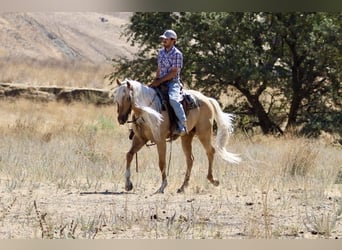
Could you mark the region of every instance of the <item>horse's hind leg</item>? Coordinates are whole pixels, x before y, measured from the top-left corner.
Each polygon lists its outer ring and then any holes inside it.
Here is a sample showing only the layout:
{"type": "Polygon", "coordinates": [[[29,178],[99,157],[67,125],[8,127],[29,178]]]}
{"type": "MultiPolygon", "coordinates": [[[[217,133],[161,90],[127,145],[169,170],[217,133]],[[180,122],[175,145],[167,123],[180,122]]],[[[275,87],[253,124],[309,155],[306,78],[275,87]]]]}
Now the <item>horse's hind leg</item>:
{"type": "Polygon", "coordinates": [[[213,162],[214,158],[215,150],[211,143],[211,133],[205,133],[207,134],[202,133],[197,135],[201,143],[206,151],[207,156],[208,160],[208,171],[207,178],[214,186],[218,186],[219,185],[219,181],[214,179],[212,173],[213,162]]]}
{"type": "Polygon", "coordinates": [[[146,141],[143,140],[136,136],[133,137],[132,145],[129,151],[127,152],[126,157],[126,166],[125,179],[126,177],[125,186],[125,190],[128,191],[132,190],[133,188],[132,182],[131,182],[130,178],[131,174],[130,169],[131,164],[134,154],[136,153],[145,145],[146,141]]]}
{"type": "Polygon", "coordinates": [[[177,191],[177,193],[181,193],[185,191],[184,190],[188,185],[190,177],[194,159],[192,153],[192,141],[195,134],[193,131],[188,134],[188,135],[181,137],[182,144],[182,148],[185,155],[186,159],[187,168],[183,184],[182,185],[177,191]]]}

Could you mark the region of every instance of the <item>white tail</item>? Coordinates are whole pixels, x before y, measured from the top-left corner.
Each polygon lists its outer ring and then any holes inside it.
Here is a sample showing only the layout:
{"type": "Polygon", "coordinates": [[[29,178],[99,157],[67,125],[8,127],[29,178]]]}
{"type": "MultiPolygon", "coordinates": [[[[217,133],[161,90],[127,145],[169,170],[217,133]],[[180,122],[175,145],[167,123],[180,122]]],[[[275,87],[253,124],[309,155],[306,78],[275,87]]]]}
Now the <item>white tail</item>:
{"type": "Polygon", "coordinates": [[[224,160],[234,164],[239,164],[237,163],[241,162],[241,158],[236,154],[226,151],[225,147],[229,138],[229,134],[233,132],[233,128],[232,121],[234,117],[232,114],[230,114],[223,112],[218,102],[214,99],[209,97],[209,102],[213,105],[215,113],[215,119],[217,123],[218,127],[217,135],[216,138],[216,142],[217,152],[222,158],[224,160]]]}

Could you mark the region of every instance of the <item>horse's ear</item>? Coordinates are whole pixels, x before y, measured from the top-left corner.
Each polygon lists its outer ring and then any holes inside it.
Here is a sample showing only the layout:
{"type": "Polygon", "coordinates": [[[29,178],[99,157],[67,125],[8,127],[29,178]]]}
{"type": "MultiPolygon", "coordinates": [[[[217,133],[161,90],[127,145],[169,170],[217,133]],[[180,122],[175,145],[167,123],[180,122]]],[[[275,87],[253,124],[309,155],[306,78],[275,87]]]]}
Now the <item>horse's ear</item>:
{"type": "Polygon", "coordinates": [[[132,90],[132,89],[131,85],[129,81],[128,80],[126,84],[128,89],[131,90],[132,90]]]}
{"type": "Polygon", "coordinates": [[[116,81],[119,87],[120,86],[121,86],[122,83],[121,82],[118,78],[116,81]]]}

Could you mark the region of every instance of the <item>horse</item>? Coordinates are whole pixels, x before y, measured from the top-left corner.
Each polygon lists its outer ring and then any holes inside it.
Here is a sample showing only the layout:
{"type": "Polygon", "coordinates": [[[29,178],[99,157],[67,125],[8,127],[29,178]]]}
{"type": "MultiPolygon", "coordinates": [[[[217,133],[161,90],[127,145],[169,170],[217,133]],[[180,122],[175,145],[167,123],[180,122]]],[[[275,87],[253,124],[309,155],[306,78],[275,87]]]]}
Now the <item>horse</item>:
{"type": "MultiPolygon", "coordinates": [[[[162,102],[154,88],[145,85],[137,81],[125,79],[123,82],[117,81],[118,86],[115,91],[114,96],[114,102],[117,106],[117,119],[120,125],[127,123],[130,114],[133,113],[132,127],[134,134],[131,147],[126,155],[125,190],[130,191],[134,188],[130,179],[131,173],[130,168],[133,157],[148,141],[156,144],[159,158],[159,168],[161,173],[162,181],[160,188],[155,193],[164,193],[164,190],[167,185],[166,164],[166,144],[168,139],[172,139],[172,131],[170,131],[170,117],[168,111],[162,109],[162,102]]],[[[185,155],[187,167],[184,180],[177,193],[182,193],[188,185],[193,164],[194,158],[192,154],[192,142],[195,135],[197,136],[200,142],[205,149],[208,161],[208,168],[207,179],[215,186],[219,186],[219,181],[214,178],[212,173],[214,156],[215,152],[219,154],[223,160],[233,164],[238,164],[241,160],[238,154],[228,152],[225,148],[229,136],[233,131],[232,123],[234,115],[223,112],[218,102],[213,98],[204,95],[198,91],[192,90],[184,90],[196,99],[198,103],[197,107],[188,111],[186,125],[188,134],[181,136],[181,141],[182,149],[185,155]],[[215,119],[218,128],[216,138],[216,148],[212,145],[213,123],[215,119]]]]}

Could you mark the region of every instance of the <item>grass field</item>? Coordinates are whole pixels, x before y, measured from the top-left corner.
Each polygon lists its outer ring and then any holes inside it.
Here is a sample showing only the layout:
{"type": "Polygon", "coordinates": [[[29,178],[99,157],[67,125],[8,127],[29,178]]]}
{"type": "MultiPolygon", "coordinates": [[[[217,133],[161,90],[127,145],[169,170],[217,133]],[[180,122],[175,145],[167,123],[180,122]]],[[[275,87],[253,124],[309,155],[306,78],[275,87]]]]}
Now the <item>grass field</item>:
{"type": "Polygon", "coordinates": [[[257,135],[250,137],[237,133],[230,138],[227,150],[240,154],[244,161],[237,166],[227,164],[217,157],[214,164],[214,176],[221,182],[217,188],[206,181],[207,170],[205,153],[195,138],[194,145],[195,162],[189,186],[184,195],[175,193],[185,177],[185,163],[179,140],[172,144],[172,156],[168,174],[169,185],[163,194],[153,195],[161,181],[157,160],[157,153],[154,147],[144,147],[138,154],[139,172],[135,173],[135,161],[132,166],[133,192],[124,192],[125,154],[131,145],[128,139],[128,126],[119,126],[116,120],[115,108],[111,106],[96,106],[77,103],[67,105],[55,102],[43,103],[24,100],[8,101],[2,100],[0,106],[0,239],[65,238],[86,238],[163,239],[190,239],[213,238],[218,239],[281,238],[342,238],[342,211],[341,182],[337,177],[341,168],[342,160],[341,147],[325,144],[320,141],[288,136],[277,138],[257,135]]]}
{"type": "Polygon", "coordinates": [[[104,77],[113,71],[113,67],[108,63],[97,64],[77,61],[65,61],[54,59],[39,61],[41,60],[25,59],[21,60],[9,58],[3,58],[0,61],[0,82],[9,83],[28,83],[33,86],[38,85],[49,86],[78,87],[105,88],[109,83],[108,79],[104,77]]]}

